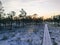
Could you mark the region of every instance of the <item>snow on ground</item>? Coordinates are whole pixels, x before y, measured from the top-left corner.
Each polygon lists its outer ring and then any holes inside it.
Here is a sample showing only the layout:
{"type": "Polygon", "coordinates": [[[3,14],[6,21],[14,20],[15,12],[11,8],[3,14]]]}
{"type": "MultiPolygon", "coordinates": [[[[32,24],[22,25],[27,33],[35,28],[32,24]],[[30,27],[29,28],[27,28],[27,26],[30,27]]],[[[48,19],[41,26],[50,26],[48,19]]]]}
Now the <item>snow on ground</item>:
{"type": "MultiPolygon", "coordinates": [[[[19,26],[16,28],[12,27],[14,28],[11,30],[7,29],[8,27],[5,29],[5,28],[0,31],[0,45],[42,45],[43,41],[44,29],[44,25],[40,24],[41,25],[26,25],[23,27],[19,27],[19,26]]],[[[59,45],[60,45],[60,29],[59,29],[56,27],[54,27],[50,25],[48,25],[48,27],[49,33],[53,44],[54,42],[54,41],[59,45]]]]}
{"type": "Polygon", "coordinates": [[[54,42],[58,44],[56,45],[60,45],[60,27],[59,29],[57,25],[57,27],[49,25],[49,27],[48,25],[49,29],[48,27],[50,35],[52,42],[54,42]]]}
{"type": "Polygon", "coordinates": [[[0,45],[41,45],[42,44],[43,36],[43,30],[44,26],[42,25],[28,25],[26,26],[21,28],[15,29],[13,30],[15,31],[9,31],[11,30],[6,31],[8,30],[5,31],[5,30],[1,32],[0,33],[0,45]]]}

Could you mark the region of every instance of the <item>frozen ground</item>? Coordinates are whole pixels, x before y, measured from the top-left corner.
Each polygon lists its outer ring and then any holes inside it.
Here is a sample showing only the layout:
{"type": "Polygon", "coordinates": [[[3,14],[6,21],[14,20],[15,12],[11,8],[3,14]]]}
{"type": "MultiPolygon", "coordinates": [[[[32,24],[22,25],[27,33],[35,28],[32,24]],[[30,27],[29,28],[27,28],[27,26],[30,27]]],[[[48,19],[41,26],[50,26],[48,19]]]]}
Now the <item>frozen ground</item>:
{"type": "MultiPolygon", "coordinates": [[[[13,28],[12,30],[6,29],[2,29],[2,31],[0,31],[0,45],[42,45],[43,41],[44,33],[44,25],[40,24],[41,25],[27,25],[23,27],[21,27],[13,28]]],[[[48,29],[50,37],[52,41],[52,44],[57,45],[55,44],[60,45],[60,28],[49,25],[48,24],[48,29]]]]}
{"type": "Polygon", "coordinates": [[[16,29],[13,29],[13,31],[11,30],[7,30],[7,29],[0,31],[0,45],[42,45],[43,36],[44,30],[44,25],[27,25],[27,26],[16,29]]]}
{"type": "Polygon", "coordinates": [[[58,44],[56,45],[60,45],[60,27],[57,26],[57,27],[50,25],[48,27],[51,39],[54,44],[55,42],[55,45],[58,44]]]}

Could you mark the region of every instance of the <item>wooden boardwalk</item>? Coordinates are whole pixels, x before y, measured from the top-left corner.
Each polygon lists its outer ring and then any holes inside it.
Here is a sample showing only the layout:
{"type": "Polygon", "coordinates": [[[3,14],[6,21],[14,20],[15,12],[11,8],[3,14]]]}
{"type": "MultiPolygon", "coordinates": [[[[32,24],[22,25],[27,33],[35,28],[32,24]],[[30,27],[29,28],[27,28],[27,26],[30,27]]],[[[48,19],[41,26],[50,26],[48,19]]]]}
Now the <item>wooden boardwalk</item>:
{"type": "Polygon", "coordinates": [[[49,32],[47,24],[45,24],[44,32],[43,43],[42,45],[52,45],[52,43],[49,32]]]}

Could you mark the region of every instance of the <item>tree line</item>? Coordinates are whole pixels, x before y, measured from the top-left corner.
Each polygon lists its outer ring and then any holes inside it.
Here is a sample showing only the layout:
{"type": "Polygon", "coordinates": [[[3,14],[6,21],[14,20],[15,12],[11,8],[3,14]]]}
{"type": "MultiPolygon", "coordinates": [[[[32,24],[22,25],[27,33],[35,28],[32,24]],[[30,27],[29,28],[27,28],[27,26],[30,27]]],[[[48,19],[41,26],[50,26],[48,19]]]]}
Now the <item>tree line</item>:
{"type": "MultiPolygon", "coordinates": [[[[2,5],[2,2],[0,0],[0,29],[3,25],[5,28],[8,24],[12,29],[12,26],[15,22],[16,27],[18,25],[23,25],[23,26],[28,23],[32,23],[33,25],[33,23],[37,24],[38,23],[42,23],[43,21],[43,17],[35,18],[37,17],[28,16],[27,17],[27,12],[23,9],[20,10],[20,13],[17,18],[16,15],[15,17],[16,13],[15,11],[12,11],[6,14],[6,13],[3,12],[5,11],[2,5]]],[[[34,14],[34,16],[38,15],[36,14],[34,14]]]]}
{"type": "Polygon", "coordinates": [[[51,22],[55,25],[58,24],[56,25],[60,26],[60,15],[54,15],[56,16],[51,16],[51,18],[48,18],[44,21],[51,22]]]}

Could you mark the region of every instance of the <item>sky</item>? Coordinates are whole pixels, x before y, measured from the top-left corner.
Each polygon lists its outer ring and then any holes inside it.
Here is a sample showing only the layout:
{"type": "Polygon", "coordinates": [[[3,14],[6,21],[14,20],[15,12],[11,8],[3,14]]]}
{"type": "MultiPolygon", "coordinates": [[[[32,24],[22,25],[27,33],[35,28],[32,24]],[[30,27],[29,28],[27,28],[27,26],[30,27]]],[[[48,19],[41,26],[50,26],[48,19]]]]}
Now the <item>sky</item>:
{"type": "Polygon", "coordinates": [[[60,0],[1,0],[0,1],[2,1],[2,3],[6,13],[9,13],[11,11],[16,11],[18,16],[19,12],[20,14],[19,10],[20,11],[22,7],[27,13],[27,15],[32,15],[36,13],[37,14],[40,16],[44,16],[47,17],[60,14],[60,7],[59,3],[60,5],[60,0]]]}

